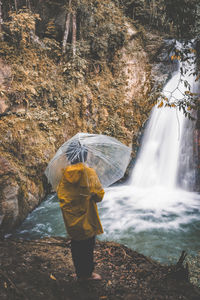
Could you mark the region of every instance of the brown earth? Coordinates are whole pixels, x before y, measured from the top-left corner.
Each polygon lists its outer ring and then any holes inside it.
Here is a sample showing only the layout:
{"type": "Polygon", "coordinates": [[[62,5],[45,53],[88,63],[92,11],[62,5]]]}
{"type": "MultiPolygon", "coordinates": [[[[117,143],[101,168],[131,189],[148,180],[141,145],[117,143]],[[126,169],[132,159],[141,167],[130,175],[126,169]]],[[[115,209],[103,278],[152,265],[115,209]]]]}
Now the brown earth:
{"type": "Polygon", "coordinates": [[[187,268],[180,264],[178,265],[164,266],[122,245],[111,242],[103,242],[97,241],[95,251],[96,270],[104,278],[100,281],[77,282],[73,276],[74,271],[70,251],[70,241],[64,238],[54,237],[34,241],[12,240],[0,240],[0,300],[11,300],[34,299],[49,300],[53,299],[66,300],[116,300],[120,299],[127,300],[154,300],[163,299],[176,300],[180,299],[185,300],[196,300],[200,299],[200,289],[192,285],[189,281],[187,268]]]}

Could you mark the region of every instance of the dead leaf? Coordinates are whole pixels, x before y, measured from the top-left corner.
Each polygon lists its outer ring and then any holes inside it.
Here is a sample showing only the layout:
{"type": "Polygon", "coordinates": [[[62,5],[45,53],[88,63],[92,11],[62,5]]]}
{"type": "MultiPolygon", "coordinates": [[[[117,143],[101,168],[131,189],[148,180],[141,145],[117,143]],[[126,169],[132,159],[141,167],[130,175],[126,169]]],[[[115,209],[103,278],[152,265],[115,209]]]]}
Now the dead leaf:
{"type": "Polygon", "coordinates": [[[55,276],[52,274],[50,276],[51,279],[56,280],[57,280],[55,276]]]}
{"type": "Polygon", "coordinates": [[[109,280],[107,284],[108,286],[112,285],[112,282],[109,280]]]}
{"type": "Polygon", "coordinates": [[[158,108],[161,108],[163,106],[163,102],[161,102],[158,106],[158,108]]]}

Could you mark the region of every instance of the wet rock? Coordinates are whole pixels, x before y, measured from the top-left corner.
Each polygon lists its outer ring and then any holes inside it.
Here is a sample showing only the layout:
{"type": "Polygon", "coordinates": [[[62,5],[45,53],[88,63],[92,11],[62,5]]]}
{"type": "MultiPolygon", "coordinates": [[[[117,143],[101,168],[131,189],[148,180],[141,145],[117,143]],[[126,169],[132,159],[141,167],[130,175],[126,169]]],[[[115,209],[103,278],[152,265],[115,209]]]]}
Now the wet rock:
{"type": "Polygon", "coordinates": [[[9,106],[7,105],[5,100],[4,99],[0,99],[0,115],[6,113],[8,110],[9,106]]]}
{"type": "Polygon", "coordinates": [[[7,159],[1,156],[0,157],[0,176],[7,175],[11,173],[15,173],[16,174],[17,172],[11,165],[7,159]]]}
{"type": "Polygon", "coordinates": [[[3,61],[4,60],[0,58],[0,84],[2,87],[6,89],[7,88],[10,86],[10,83],[12,79],[12,74],[10,66],[3,61]]]}
{"type": "Polygon", "coordinates": [[[14,225],[19,213],[18,200],[18,195],[19,187],[17,183],[11,180],[7,181],[7,183],[8,185],[3,188],[1,192],[1,196],[3,199],[3,201],[1,203],[1,225],[9,228],[13,225],[14,225]]]}

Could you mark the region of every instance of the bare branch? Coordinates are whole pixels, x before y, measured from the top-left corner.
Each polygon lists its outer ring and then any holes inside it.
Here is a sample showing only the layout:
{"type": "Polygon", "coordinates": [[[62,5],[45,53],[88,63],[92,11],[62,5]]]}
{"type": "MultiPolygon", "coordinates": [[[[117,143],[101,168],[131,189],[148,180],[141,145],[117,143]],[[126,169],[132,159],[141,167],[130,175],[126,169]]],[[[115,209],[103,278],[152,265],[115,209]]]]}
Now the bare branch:
{"type": "Polygon", "coordinates": [[[26,0],[26,7],[29,9],[31,9],[30,2],[30,0],[26,0]]]}
{"type": "Polygon", "coordinates": [[[75,56],[76,52],[76,30],[77,32],[76,23],[76,14],[74,13],[73,12],[72,19],[73,28],[72,26],[73,30],[72,35],[72,42],[73,56],[75,56]]]}
{"type": "Polygon", "coordinates": [[[187,255],[188,254],[184,251],[182,251],[181,255],[176,265],[177,267],[181,267],[182,266],[185,259],[187,255]]]}
{"type": "Polygon", "coordinates": [[[70,24],[71,14],[71,0],[69,2],[69,11],[66,17],[65,29],[63,37],[62,47],[62,51],[64,55],[66,51],[66,46],[69,33],[70,24]]]}
{"type": "Polygon", "coordinates": [[[67,16],[65,25],[65,29],[63,38],[62,47],[62,52],[65,53],[66,51],[66,46],[69,33],[70,22],[71,14],[72,13],[68,13],[67,16]]]}
{"type": "Polygon", "coordinates": [[[15,5],[15,9],[17,13],[18,11],[18,9],[17,0],[14,0],[15,5]]]}
{"type": "Polygon", "coordinates": [[[2,1],[0,0],[0,40],[3,41],[3,31],[2,26],[3,22],[2,11],[2,1]]]}

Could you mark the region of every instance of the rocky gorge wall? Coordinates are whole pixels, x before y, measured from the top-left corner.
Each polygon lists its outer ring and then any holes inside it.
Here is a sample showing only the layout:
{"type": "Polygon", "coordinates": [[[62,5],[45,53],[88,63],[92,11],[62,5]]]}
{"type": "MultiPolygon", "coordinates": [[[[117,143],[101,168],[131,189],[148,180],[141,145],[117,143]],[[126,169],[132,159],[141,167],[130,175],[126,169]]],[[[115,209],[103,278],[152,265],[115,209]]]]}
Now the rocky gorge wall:
{"type": "MultiPolygon", "coordinates": [[[[78,132],[84,132],[108,134],[117,138],[134,149],[136,148],[138,136],[148,116],[157,94],[156,86],[163,83],[166,79],[165,68],[162,67],[170,64],[168,58],[164,58],[159,55],[166,46],[162,37],[151,32],[142,32],[137,29],[127,19],[125,24],[127,31],[124,46],[114,52],[112,63],[112,69],[106,66],[102,72],[97,65],[91,73],[87,81],[80,81],[64,90],[62,97],[55,95],[50,99],[49,93],[37,95],[37,102],[33,101],[34,97],[27,100],[27,91],[23,92],[25,96],[13,100],[14,95],[23,95],[18,93],[19,83],[15,81],[16,73],[22,65],[28,65],[24,82],[31,79],[31,72],[38,72],[34,76],[41,78],[41,83],[39,82],[37,88],[43,87],[45,81],[39,65],[38,70],[28,56],[30,50],[22,50],[24,59],[21,66],[15,64],[4,56],[0,59],[0,80],[2,88],[0,98],[0,213],[0,229],[3,234],[11,231],[23,221],[29,212],[33,210],[44,198],[46,194],[50,192],[50,187],[47,183],[44,173],[46,166],[61,144],[78,132]]],[[[59,73],[60,64],[50,70],[46,77],[51,76],[56,88],[61,89],[60,85],[63,77],[59,73]]],[[[43,57],[34,54],[40,63],[43,57]]],[[[67,85],[66,81],[62,81],[63,86],[67,85]]],[[[23,89],[23,80],[20,84],[23,89]]]]}

